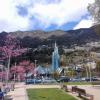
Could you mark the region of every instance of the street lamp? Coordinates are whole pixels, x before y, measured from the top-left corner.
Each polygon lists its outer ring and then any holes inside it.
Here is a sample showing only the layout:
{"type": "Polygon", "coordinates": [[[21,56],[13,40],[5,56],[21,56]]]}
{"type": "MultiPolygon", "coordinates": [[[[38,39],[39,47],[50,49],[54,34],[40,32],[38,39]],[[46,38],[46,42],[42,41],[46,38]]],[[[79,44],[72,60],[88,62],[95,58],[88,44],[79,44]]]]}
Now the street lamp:
{"type": "Polygon", "coordinates": [[[88,80],[89,75],[88,70],[87,61],[84,60],[84,64],[86,71],[86,76],[88,80]]]}
{"type": "Polygon", "coordinates": [[[89,75],[90,81],[91,83],[91,63],[88,59],[89,62],[88,63],[89,75]]]}
{"type": "Polygon", "coordinates": [[[10,63],[11,53],[8,58],[8,62],[7,71],[7,84],[9,80],[9,76],[10,68],[10,63]]]}
{"type": "Polygon", "coordinates": [[[36,69],[37,60],[35,60],[35,67],[36,69]]]}
{"type": "MultiPolygon", "coordinates": [[[[34,78],[34,85],[35,83],[36,73],[35,71],[34,78]]],[[[37,65],[36,64],[37,64],[37,60],[35,60],[35,61],[35,69],[37,65]]]]}
{"type": "Polygon", "coordinates": [[[86,70],[87,78],[87,80],[89,76],[88,72],[88,69],[86,65],[86,70]]]}
{"type": "Polygon", "coordinates": [[[1,73],[2,73],[1,78],[2,83],[3,81],[3,70],[4,66],[2,65],[0,65],[1,73]]]}
{"type": "Polygon", "coordinates": [[[48,75],[48,67],[47,69],[48,65],[48,62],[46,65],[46,78],[48,75]]]}
{"type": "Polygon", "coordinates": [[[14,83],[16,79],[16,61],[15,63],[15,67],[14,78],[14,83]]]}
{"type": "Polygon", "coordinates": [[[90,79],[90,83],[91,81],[91,62],[89,62],[89,67],[90,79]]]}

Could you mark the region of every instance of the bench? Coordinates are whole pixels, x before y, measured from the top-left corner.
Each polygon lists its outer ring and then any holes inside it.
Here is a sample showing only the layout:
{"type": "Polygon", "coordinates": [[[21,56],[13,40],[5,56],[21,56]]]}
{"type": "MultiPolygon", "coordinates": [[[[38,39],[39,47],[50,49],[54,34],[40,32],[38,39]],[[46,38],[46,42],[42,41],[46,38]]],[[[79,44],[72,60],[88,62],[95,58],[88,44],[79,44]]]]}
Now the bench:
{"type": "Polygon", "coordinates": [[[76,92],[76,90],[77,86],[72,86],[72,92],[76,92]]]}
{"type": "Polygon", "coordinates": [[[67,85],[62,85],[61,88],[62,89],[66,91],[67,93],[68,90],[67,85]]]}
{"type": "Polygon", "coordinates": [[[93,100],[93,95],[87,94],[85,90],[85,89],[78,88],[77,86],[73,86],[72,88],[72,92],[78,93],[78,94],[79,97],[83,97],[87,99],[88,100],[93,100]]]}

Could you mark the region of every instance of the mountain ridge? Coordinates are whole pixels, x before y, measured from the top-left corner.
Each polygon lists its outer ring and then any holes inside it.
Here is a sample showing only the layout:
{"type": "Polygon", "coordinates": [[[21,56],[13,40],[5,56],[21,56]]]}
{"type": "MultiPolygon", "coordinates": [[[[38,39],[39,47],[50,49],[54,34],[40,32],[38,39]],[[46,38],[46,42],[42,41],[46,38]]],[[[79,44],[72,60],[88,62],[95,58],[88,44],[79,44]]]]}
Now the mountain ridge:
{"type": "Polygon", "coordinates": [[[48,32],[40,30],[32,31],[20,31],[12,32],[6,33],[8,32],[2,32],[0,35],[0,45],[3,45],[3,43],[2,39],[6,37],[5,36],[8,34],[12,34],[10,35],[14,36],[21,41],[22,44],[20,44],[24,47],[34,48],[40,45],[49,45],[53,43],[55,42],[53,41],[57,41],[57,44],[60,45],[68,46],[68,47],[75,44],[80,45],[91,42],[92,41],[99,41],[100,39],[100,31],[96,33],[97,28],[100,29],[100,25],[98,26],[99,25],[88,28],[83,28],[75,30],[64,31],[60,30],[50,31],[48,32]]]}

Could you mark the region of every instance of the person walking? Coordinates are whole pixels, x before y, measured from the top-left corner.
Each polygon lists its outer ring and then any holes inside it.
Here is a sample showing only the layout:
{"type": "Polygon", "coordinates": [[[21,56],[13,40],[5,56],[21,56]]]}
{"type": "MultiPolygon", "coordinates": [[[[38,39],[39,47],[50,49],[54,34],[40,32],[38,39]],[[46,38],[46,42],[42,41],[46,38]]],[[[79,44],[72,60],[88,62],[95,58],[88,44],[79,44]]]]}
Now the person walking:
{"type": "Polygon", "coordinates": [[[3,94],[2,90],[0,86],[0,100],[4,100],[4,92],[3,94]]]}

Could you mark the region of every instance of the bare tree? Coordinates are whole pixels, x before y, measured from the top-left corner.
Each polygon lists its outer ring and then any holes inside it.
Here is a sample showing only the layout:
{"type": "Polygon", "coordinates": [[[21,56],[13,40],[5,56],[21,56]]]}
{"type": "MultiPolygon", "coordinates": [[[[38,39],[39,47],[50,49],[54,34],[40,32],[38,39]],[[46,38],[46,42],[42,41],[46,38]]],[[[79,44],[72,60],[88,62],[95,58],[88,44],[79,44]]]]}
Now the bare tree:
{"type": "Polygon", "coordinates": [[[94,22],[94,26],[96,24],[100,24],[100,0],[94,0],[96,1],[92,4],[89,4],[88,9],[88,10],[92,16],[94,22]]]}

